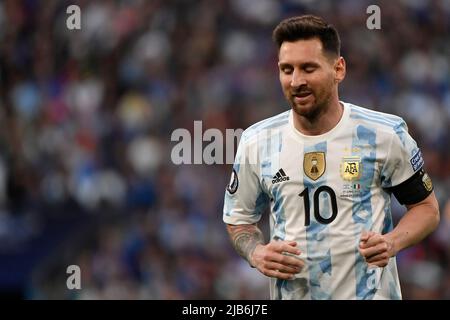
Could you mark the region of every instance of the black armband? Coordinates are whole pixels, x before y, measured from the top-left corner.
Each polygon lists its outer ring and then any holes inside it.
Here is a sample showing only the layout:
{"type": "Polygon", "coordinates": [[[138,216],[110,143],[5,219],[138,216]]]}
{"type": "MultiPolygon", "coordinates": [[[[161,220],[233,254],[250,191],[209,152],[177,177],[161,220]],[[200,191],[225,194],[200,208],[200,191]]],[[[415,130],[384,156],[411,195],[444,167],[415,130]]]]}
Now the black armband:
{"type": "Polygon", "coordinates": [[[430,195],[433,190],[433,185],[431,180],[428,174],[422,168],[415,173],[415,174],[405,181],[398,185],[387,189],[392,192],[401,205],[409,205],[417,203],[423,200],[430,195]]]}

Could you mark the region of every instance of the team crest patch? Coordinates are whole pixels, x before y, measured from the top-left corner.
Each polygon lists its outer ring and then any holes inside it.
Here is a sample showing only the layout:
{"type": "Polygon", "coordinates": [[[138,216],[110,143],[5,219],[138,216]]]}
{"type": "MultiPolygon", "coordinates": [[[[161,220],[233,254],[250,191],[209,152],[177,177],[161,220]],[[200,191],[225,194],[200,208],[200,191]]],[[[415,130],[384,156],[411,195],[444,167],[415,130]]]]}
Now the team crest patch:
{"type": "Polygon", "coordinates": [[[233,169],[230,180],[229,184],[227,186],[227,190],[230,194],[234,194],[237,191],[238,187],[238,176],[235,170],[233,169]]]}
{"type": "Polygon", "coordinates": [[[304,155],[304,159],[303,164],[304,172],[310,179],[315,180],[319,179],[322,176],[326,169],[326,167],[325,152],[309,152],[304,155]]]}
{"type": "Polygon", "coordinates": [[[361,159],[362,158],[353,156],[351,157],[345,157],[343,158],[340,166],[340,170],[341,176],[344,180],[349,181],[358,180],[361,176],[362,170],[361,159]]]}
{"type": "Polygon", "coordinates": [[[422,178],[423,186],[424,184],[425,189],[429,192],[433,189],[433,185],[431,179],[427,173],[425,173],[422,178]]]}

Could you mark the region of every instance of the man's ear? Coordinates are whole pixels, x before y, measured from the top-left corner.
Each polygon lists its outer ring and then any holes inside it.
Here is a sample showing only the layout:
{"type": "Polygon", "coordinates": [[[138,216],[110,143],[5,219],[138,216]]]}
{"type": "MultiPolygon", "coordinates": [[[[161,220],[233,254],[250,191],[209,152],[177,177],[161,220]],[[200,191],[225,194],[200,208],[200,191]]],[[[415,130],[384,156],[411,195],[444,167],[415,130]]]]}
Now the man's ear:
{"type": "Polygon", "coordinates": [[[345,77],[346,73],[346,63],[343,57],[341,55],[336,61],[334,66],[335,74],[335,81],[336,83],[340,83],[345,77]]]}

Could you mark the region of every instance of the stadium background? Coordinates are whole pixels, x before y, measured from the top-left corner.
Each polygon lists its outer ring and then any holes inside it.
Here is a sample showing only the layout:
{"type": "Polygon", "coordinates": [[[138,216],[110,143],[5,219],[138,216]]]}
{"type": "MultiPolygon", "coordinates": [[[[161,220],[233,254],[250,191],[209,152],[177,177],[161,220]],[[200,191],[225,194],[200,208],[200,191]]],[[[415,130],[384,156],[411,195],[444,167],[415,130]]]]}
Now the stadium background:
{"type": "MultiPolygon", "coordinates": [[[[284,17],[306,13],[321,14],[338,28],[342,41],[342,52],[348,63],[348,74],[340,90],[342,100],[403,116],[422,149],[427,169],[433,180],[441,210],[441,222],[438,230],[424,242],[399,254],[398,261],[404,299],[446,299],[450,298],[450,100],[450,0],[369,1],[251,0],[108,1],[21,1],[0,1],[0,292],[8,297],[32,299],[262,299],[268,298],[268,281],[239,258],[230,245],[221,219],[224,190],[230,174],[230,165],[172,165],[170,134],[177,128],[193,129],[193,120],[203,120],[203,128],[241,128],[287,109],[277,79],[276,50],[270,39],[272,28],[284,17]],[[81,6],[82,30],[66,29],[66,9],[71,3],[81,6]],[[66,287],[66,267],[73,264],[80,265],[82,290],[69,291],[66,287]],[[368,30],[366,9],[369,4],[380,5],[382,30],[368,30]]],[[[405,210],[394,202],[394,216],[397,221],[405,210]]]]}

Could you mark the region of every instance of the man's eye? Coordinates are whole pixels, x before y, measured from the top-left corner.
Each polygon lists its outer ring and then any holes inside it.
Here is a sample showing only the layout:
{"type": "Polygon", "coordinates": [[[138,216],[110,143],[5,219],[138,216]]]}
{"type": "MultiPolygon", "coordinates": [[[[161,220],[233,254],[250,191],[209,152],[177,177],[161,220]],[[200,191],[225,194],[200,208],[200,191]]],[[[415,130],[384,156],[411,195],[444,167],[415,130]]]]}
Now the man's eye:
{"type": "Polygon", "coordinates": [[[292,68],[284,68],[283,67],[282,72],[286,74],[291,74],[293,70],[292,68]]]}
{"type": "Polygon", "coordinates": [[[314,67],[308,67],[304,69],[306,73],[311,73],[315,71],[317,69],[314,67]]]}

